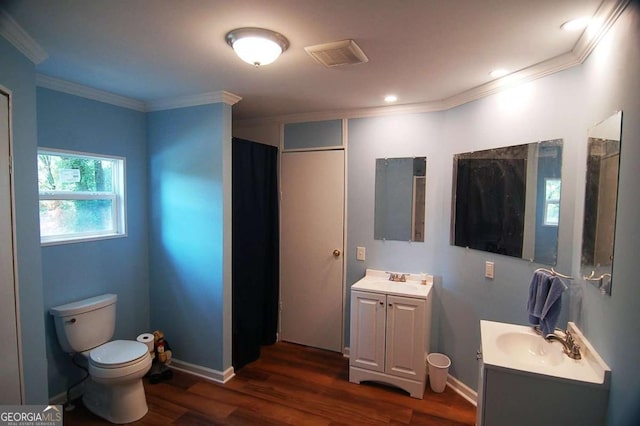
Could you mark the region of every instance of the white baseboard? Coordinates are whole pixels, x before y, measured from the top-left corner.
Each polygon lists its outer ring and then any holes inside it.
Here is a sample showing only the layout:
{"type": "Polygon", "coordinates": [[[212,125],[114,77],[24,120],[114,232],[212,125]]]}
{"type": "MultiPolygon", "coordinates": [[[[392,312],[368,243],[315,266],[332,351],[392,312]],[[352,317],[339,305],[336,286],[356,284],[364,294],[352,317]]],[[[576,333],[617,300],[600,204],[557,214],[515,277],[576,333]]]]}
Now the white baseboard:
{"type": "Polygon", "coordinates": [[[170,367],[175,370],[180,371],[197,376],[206,380],[224,384],[234,377],[235,375],[233,367],[230,367],[224,371],[220,371],[178,360],[179,359],[172,358],[170,367]]]}
{"type": "MultiPolygon", "coordinates": [[[[54,396],[49,399],[49,405],[63,405],[67,403],[67,393],[68,392],[64,391],[54,396]]],[[[71,390],[70,397],[71,401],[75,400],[83,395],[84,387],[84,382],[71,390]]]]}
{"type": "MultiPolygon", "coordinates": [[[[469,402],[475,406],[477,406],[477,392],[473,390],[465,384],[456,378],[449,374],[447,380],[447,385],[453,390],[460,395],[469,402]]],[[[350,347],[344,347],[342,352],[344,357],[349,358],[350,354],[350,347]]]]}
{"type": "Polygon", "coordinates": [[[449,374],[447,380],[447,385],[457,393],[475,406],[477,406],[477,393],[461,381],[454,377],[449,374]]]}
{"type": "MultiPolygon", "coordinates": [[[[181,371],[201,378],[206,380],[224,384],[236,375],[232,366],[223,372],[205,367],[199,366],[172,358],[170,367],[175,370],[181,371]]],[[[67,397],[66,390],[48,399],[51,405],[64,405],[67,401],[67,397]]],[[[82,396],[84,389],[84,383],[73,388],[70,397],[72,401],[82,396]]]]}
{"type": "MultiPolygon", "coordinates": [[[[200,366],[173,358],[171,361],[170,367],[175,370],[180,371],[202,378],[206,380],[224,384],[234,377],[235,373],[233,367],[230,367],[223,372],[205,367],[200,366]]],[[[453,390],[475,406],[477,406],[477,393],[465,384],[453,376],[448,374],[447,385],[453,390]]],[[[53,405],[62,405],[67,402],[66,391],[58,394],[49,399],[49,403],[53,405]]],[[[71,400],[74,400],[82,395],[83,385],[79,385],[72,390],[71,395],[71,400]]],[[[348,358],[350,352],[348,347],[343,348],[343,356],[348,358]]]]}

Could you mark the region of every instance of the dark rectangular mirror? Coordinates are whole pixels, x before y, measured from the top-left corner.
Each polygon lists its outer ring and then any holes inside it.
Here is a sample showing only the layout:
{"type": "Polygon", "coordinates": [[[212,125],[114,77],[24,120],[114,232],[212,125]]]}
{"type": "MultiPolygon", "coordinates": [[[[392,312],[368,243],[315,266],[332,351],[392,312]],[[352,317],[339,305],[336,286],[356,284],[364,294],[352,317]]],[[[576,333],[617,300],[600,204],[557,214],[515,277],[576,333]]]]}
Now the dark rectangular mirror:
{"type": "Polygon", "coordinates": [[[605,294],[611,294],[611,275],[614,256],[614,244],[620,157],[620,152],[622,117],[622,112],[618,111],[608,118],[590,129],[588,133],[588,148],[585,193],[585,199],[581,261],[581,271],[585,279],[598,287],[605,294]]]}
{"type": "Polygon", "coordinates": [[[560,208],[562,151],[562,139],[539,142],[454,155],[451,241],[453,245],[516,257],[555,266],[557,258],[557,245],[560,208]]]}
{"type": "Polygon", "coordinates": [[[425,210],[426,192],[426,157],[411,157],[409,158],[392,158],[376,159],[375,190],[374,239],[381,240],[424,241],[425,210]]]}

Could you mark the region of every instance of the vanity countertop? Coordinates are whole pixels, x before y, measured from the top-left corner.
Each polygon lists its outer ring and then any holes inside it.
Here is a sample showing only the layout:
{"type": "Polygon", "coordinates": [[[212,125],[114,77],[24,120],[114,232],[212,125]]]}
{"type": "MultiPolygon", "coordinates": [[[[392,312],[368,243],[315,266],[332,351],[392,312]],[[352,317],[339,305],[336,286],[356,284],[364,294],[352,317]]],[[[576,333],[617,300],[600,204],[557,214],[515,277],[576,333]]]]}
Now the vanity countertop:
{"type": "Polygon", "coordinates": [[[559,342],[551,342],[547,341],[533,331],[532,327],[528,326],[481,320],[481,336],[482,358],[484,365],[520,371],[526,374],[540,374],[564,380],[568,380],[599,385],[609,386],[610,370],[576,326],[570,322],[568,326],[581,348],[582,359],[578,360],[572,359],[565,355],[559,342]]]}
{"type": "Polygon", "coordinates": [[[350,289],[370,292],[417,298],[427,299],[433,286],[433,276],[426,274],[406,274],[406,282],[402,282],[390,281],[388,273],[379,270],[367,269],[365,277],[354,283],[350,289]],[[420,283],[424,279],[426,284],[420,283]]]}

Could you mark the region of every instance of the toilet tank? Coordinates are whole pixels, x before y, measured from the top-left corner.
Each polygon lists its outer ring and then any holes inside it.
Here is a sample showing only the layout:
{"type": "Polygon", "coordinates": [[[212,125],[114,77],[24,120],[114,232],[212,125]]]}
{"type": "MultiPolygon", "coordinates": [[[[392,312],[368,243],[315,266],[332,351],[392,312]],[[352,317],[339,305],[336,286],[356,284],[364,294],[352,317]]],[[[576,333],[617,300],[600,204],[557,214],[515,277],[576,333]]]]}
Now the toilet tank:
{"type": "Polygon", "coordinates": [[[53,316],[58,340],[63,350],[68,353],[82,352],[91,349],[107,342],[113,337],[115,326],[117,294],[106,294],[50,308],[49,312],[53,316]]]}

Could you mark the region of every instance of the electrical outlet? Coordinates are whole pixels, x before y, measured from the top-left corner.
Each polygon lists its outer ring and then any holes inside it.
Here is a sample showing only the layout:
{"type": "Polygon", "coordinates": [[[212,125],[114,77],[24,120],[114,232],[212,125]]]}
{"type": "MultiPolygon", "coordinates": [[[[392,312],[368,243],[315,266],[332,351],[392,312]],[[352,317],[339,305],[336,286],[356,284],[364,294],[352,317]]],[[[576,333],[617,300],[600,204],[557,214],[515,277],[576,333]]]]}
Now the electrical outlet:
{"type": "Polygon", "coordinates": [[[366,257],[366,251],[365,247],[361,247],[359,246],[357,247],[356,258],[357,260],[364,261],[366,257]]]}
{"type": "Polygon", "coordinates": [[[488,261],[486,261],[485,264],[485,277],[491,279],[495,278],[494,277],[494,262],[488,261]]]}

